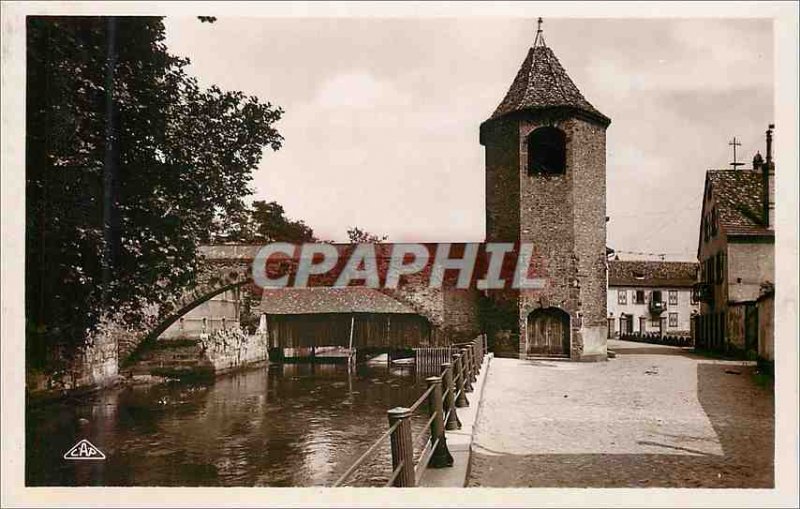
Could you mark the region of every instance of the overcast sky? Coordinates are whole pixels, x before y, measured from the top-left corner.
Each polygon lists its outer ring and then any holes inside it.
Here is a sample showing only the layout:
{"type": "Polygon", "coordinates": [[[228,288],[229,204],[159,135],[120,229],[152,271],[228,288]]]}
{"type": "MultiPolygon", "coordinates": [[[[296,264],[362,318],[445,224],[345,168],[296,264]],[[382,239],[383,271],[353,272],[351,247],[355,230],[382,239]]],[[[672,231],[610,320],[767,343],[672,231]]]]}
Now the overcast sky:
{"type": "MultiPolygon", "coordinates": [[[[484,241],[484,150],[478,139],[479,126],[502,100],[533,40],[536,20],[495,18],[433,19],[316,19],[220,18],[213,24],[200,23],[196,18],[167,18],[167,43],[173,53],[191,58],[190,71],[204,84],[239,90],[281,106],[286,113],[277,126],[286,142],[279,152],[266,152],[255,178],[256,198],[278,201],[292,218],[304,220],[321,239],[346,240],[346,228],[354,225],[389,236],[390,241],[484,241]]],[[[670,259],[693,259],[696,249],[704,170],[729,167],[732,137],[742,140],[738,159],[749,164],[757,148],[763,151],[766,124],[773,122],[773,28],[770,20],[657,20],[545,19],[545,39],[585,97],[612,120],[607,139],[607,181],[608,245],[618,250],[671,254],[670,259]]]]}

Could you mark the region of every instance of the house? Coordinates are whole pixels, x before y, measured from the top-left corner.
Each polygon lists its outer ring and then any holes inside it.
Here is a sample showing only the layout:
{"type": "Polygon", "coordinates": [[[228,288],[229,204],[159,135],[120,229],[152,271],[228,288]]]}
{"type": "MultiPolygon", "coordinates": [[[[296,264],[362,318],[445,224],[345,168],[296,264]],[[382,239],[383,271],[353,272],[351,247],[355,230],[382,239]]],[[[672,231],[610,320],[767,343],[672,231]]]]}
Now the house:
{"type": "Polygon", "coordinates": [[[660,335],[691,336],[691,319],[698,311],[699,307],[697,301],[693,299],[693,286],[696,280],[698,264],[693,262],[647,261],[633,261],[609,260],[608,299],[608,337],[612,338],[631,334],[642,334],[655,333],[660,335]]]}
{"type": "Polygon", "coordinates": [[[695,327],[695,342],[698,347],[732,353],[756,353],[766,360],[773,361],[772,305],[774,278],[774,164],[772,160],[772,124],[766,134],[766,160],[757,152],[751,169],[708,170],[706,174],[701,222],[698,242],[699,280],[694,289],[696,298],[702,303],[695,327]]]}

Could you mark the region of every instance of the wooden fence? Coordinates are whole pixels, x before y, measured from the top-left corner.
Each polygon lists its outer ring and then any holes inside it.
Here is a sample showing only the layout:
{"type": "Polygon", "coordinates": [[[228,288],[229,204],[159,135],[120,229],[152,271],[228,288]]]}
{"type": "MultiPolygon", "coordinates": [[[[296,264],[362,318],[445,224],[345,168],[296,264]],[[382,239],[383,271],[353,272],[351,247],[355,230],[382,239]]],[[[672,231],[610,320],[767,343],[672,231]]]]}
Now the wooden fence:
{"type": "MultiPolygon", "coordinates": [[[[486,336],[482,335],[470,342],[454,345],[450,358],[440,364],[440,375],[426,378],[428,388],[409,408],[398,407],[387,410],[388,428],[344,473],[332,486],[341,487],[365,463],[387,438],[390,439],[392,471],[386,486],[403,487],[413,487],[419,485],[427,468],[451,467],[454,461],[446,445],[446,431],[460,429],[461,425],[455,408],[467,407],[469,403],[466,394],[473,391],[472,384],[477,380],[487,350],[486,336]],[[414,438],[410,419],[426,400],[429,418],[424,427],[429,433],[423,431],[414,438]],[[422,447],[418,462],[414,463],[414,450],[422,447]]],[[[432,359],[442,353],[425,352],[423,358],[429,353],[432,359]]]]}
{"type": "Polygon", "coordinates": [[[445,347],[427,347],[414,349],[415,369],[417,376],[428,376],[440,374],[442,364],[449,362],[452,358],[453,348],[449,346],[445,347]]]}

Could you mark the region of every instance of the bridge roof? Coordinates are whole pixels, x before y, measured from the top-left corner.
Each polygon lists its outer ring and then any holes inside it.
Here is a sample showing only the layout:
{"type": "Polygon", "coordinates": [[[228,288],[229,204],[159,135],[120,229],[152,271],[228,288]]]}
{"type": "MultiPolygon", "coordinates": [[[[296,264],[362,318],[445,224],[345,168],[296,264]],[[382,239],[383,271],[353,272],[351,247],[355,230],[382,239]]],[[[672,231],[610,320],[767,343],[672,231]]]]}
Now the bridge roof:
{"type": "Polygon", "coordinates": [[[364,287],[331,288],[327,287],[310,287],[308,288],[293,288],[267,289],[263,291],[260,311],[267,314],[280,315],[335,313],[380,313],[403,314],[416,314],[415,310],[407,305],[375,289],[364,287]]]}

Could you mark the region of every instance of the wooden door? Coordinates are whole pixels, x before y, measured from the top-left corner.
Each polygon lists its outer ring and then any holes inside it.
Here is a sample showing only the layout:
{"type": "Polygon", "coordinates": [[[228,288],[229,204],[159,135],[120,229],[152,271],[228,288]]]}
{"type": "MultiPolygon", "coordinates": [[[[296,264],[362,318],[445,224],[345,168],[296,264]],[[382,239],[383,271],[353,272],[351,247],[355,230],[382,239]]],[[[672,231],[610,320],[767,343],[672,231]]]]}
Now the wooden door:
{"type": "Polygon", "coordinates": [[[562,357],[569,357],[570,351],[570,342],[569,315],[560,309],[554,308],[546,308],[533,311],[528,318],[528,354],[541,356],[562,357]]]}

